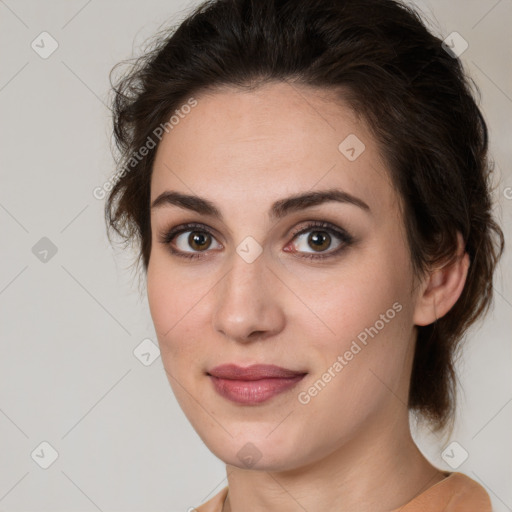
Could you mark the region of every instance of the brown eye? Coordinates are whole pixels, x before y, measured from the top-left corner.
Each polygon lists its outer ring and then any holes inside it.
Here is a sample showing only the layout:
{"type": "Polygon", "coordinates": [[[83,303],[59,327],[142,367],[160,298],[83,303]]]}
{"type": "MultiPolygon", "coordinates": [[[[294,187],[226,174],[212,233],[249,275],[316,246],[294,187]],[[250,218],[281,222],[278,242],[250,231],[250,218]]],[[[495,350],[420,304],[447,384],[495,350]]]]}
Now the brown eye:
{"type": "Polygon", "coordinates": [[[314,221],[305,227],[294,232],[292,243],[293,251],[287,250],[285,252],[293,252],[300,253],[300,257],[319,260],[325,258],[336,256],[354,243],[354,238],[345,230],[327,222],[319,221],[314,221]]]}
{"type": "MultiPolygon", "coordinates": [[[[301,253],[300,257],[320,260],[321,259],[335,256],[353,243],[355,239],[346,231],[330,223],[314,221],[299,231],[294,231],[292,243],[293,249],[285,248],[285,252],[301,253]]],[[[171,229],[161,234],[159,238],[160,242],[168,247],[173,255],[185,258],[194,259],[206,257],[213,243],[217,243],[217,247],[213,246],[214,250],[224,248],[216,239],[210,229],[200,224],[186,224],[171,229]]]]}
{"type": "Polygon", "coordinates": [[[327,252],[330,249],[335,250],[346,242],[340,235],[333,232],[334,238],[329,231],[316,229],[312,230],[310,229],[296,235],[296,241],[292,242],[296,251],[308,254],[311,254],[311,251],[319,253],[327,252]]]}
{"type": "Polygon", "coordinates": [[[307,243],[316,251],[322,251],[328,248],[331,242],[331,238],[329,234],[325,231],[312,231],[307,240],[307,243]]]}
{"type": "MultiPolygon", "coordinates": [[[[185,258],[199,258],[204,255],[200,253],[208,253],[213,241],[216,240],[214,236],[207,228],[202,225],[196,224],[186,224],[174,228],[161,234],[160,238],[160,242],[169,247],[170,252],[177,256],[181,256],[185,258]]],[[[222,245],[217,242],[217,248],[222,248],[222,245]]]]}
{"type": "Polygon", "coordinates": [[[195,250],[201,251],[209,248],[211,244],[211,235],[207,233],[199,231],[192,231],[189,235],[187,241],[189,247],[195,250]]]}

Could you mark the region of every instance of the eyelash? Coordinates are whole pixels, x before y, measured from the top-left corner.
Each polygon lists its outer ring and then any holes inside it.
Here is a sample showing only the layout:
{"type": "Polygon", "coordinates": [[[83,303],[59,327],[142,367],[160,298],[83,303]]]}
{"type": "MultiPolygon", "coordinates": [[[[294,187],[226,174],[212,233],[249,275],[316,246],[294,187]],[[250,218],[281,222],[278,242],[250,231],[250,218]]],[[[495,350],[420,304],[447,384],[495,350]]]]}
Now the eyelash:
{"type": "MultiPolygon", "coordinates": [[[[323,228],[322,230],[340,239],[343,244],[334,251],[324,254],[319,253],[303,254],[299,257],[315,260],[321,260],[336,256],[342,251],[354,242],[354,237],[344,230],[328,222],[320,221],[312,221],[307,225],[294,231],[292,240],[301,235],[310,231],[314,228],[323,228]]],[[[159,242],[165,245],[169,246],[170,252],[176,256],[188,259],[195,259],[204,257],[200,252],[195,252],[186,253],[172,248],[171,243],[175,237],[188,231],[194,231],[202,233],[207,233],[214,238],[214,233],[204,225],[195,223],[188,223],[183,225],[173,228],[161,235],[159,242]]]]}

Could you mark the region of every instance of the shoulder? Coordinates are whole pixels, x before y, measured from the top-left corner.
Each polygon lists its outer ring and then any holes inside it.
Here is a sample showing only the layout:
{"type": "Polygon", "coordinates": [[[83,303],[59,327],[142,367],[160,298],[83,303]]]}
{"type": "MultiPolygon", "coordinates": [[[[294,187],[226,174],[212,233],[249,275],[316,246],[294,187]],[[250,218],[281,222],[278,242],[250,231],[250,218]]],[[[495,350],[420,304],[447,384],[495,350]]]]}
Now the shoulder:
{"type": "Polygon", "coordinates": [[[447,474],[446,478],[435,484],[421,493],[398,510],[403,512],[492,512],[492,505],[488,494],[484,487],[463,473],[455,472],[447,474]]]}
{"type": "Polygon", "coordinates": [[[209,500],[196,508],[192,509],[192,512],[221,512],[224,501],[227,495],[228,490],[228,486],[226,486],[218,493],[209,500]]]}
{"type": "MultiPolygon", "coordinates": [[[[429,488],[400,509],[401,512],[413,512],[421,510],[423,512],[492,512],[491,502],[488,494],[483,486],[463,473],[455,472],[450,474],[443,480],[429,488]]],[[[228,490],[227,486],[209,500],[193,510],[193,512],[221,512],[228,490]]]]}
{"type": "Polygon", "coordinates": [[[492,512],[492,507],[489,495],[483,486],[463,473],[454,472],[445,480],[449,482],[450,494],[450,500],[447,504],[446,512],[457,512],[461,510],[468,512],[492,512]]]}

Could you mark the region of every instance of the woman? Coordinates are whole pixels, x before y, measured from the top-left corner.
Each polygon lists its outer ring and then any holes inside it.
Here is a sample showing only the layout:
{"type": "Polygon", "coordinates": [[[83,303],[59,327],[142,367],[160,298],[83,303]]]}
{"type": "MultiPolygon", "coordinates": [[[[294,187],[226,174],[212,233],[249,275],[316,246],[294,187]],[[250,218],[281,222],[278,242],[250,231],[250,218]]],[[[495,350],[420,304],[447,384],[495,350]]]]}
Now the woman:
{"type": "Polygon", "coordinates": [[[139,242],[139,258],[147,278],[147,295],[166,373],[180,406],[208,448],[226,464],[228,486],[197,510],[202,512],[283,511],[490,511],[490,498],[480,485],[462,473],[441,471],[424,458],[410,435],[409,412],[424,418],[436,432],[448,428],[455,412],[453,356],[467,328],[486,312],[492,301],[493,271],[503,250],[503,236],[491,213],[487,129],[460,62],[443,42],[429,32],[413,9],[391,0],[214,0],[201,5],[171,34],[158,35],[157,42],[114,87],[114,131],[119,152],[117,180],[105,206],[108,226],[127,239],[139,242]]]}

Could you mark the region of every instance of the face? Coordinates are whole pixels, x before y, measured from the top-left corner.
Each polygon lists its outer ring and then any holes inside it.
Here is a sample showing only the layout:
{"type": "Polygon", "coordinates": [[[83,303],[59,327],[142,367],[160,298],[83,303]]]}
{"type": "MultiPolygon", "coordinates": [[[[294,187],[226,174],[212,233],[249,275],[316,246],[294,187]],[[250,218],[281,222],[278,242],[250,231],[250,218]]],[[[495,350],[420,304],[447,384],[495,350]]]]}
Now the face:
{"type": "Polygon", "coordinates": [[[358,443],[391,424],[399,411],[405,415],[414,337],[414,297],[411,293],[413,277],[397,196],[370,131],[339,98],[325,91],[274,82],[249,93],[226,89],[196,97],[198,104],[161,139],[154,165],[151,186],[151,203],[160,198],[151,211],[152,247],[147,274],[148,299],[165,370],[176,397],[189,421],[212,452],[229,465],[270,470],[294,469],[358,443]],[[244,368],[255,364],[274,365],[296,372],[296,377],[271,378],[257,373],[259,380],[219,379],[209,374],[219,365],[234,364],[244,368]],[[198,208],[198,202],[165,198],[166,191],[199,197],[215,208],[198,208]],[[312,201],[285,201],[296,196],[327,191],[339,193],[312,201]]]}

